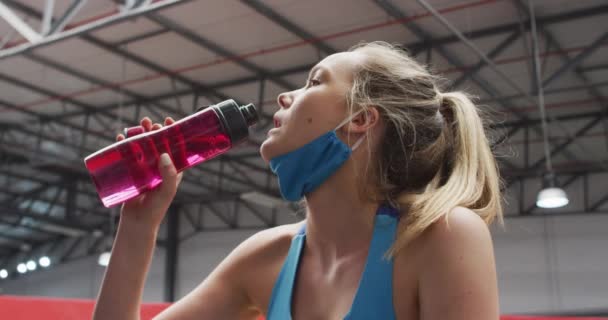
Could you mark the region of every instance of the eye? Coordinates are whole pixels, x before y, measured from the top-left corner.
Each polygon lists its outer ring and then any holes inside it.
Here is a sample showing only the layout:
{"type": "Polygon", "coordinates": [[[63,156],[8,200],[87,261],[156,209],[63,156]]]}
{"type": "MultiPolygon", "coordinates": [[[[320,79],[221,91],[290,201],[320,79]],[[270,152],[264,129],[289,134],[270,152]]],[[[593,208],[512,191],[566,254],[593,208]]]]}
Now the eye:
{"type": "Polygon", "coordinates": [[[307,87],[319,85],[320,83],[320,81],[316,79],[313,79],[309,80],[307,84],[309,86],[307,87]]]}

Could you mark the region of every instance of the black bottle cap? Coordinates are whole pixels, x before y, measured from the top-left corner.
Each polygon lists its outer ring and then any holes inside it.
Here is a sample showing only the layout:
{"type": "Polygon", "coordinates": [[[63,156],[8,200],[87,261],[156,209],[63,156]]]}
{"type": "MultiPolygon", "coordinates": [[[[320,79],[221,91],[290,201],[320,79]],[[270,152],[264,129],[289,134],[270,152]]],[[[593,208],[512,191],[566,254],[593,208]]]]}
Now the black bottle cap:
{"type": "Polygon", "coordinates": [[[256,109],[254,105],[250,103],[250,104],[245,105],[240,107],[240,110],[244,117],[248,126],[252,126],[257,123],[259,122],[259,116],[256,109]]]}
{"type": "Polygon", "coordinates": [[[233,145],[243,141],[249,136],[249,132],[248,128],[259,121],[259,117],[256,109],[252,103],[244,106],[239,106],[234,100],[229,99],[212,106],[211,107],[215,110],[222,125],[229,136],[233,145]]]}

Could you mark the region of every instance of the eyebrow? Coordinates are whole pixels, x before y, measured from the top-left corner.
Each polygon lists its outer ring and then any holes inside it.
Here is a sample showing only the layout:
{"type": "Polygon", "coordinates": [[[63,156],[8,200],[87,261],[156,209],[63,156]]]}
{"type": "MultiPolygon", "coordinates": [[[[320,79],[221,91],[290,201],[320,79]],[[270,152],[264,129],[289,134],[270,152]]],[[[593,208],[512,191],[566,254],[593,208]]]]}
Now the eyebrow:
{"type": "Polygon", "coordinates": [[[315,65],[310,71],[308,75],[308,79],[309,78],[318,70],[322,70],[321,69],[325,70],[327,69],[319,65],[315,65]]]}

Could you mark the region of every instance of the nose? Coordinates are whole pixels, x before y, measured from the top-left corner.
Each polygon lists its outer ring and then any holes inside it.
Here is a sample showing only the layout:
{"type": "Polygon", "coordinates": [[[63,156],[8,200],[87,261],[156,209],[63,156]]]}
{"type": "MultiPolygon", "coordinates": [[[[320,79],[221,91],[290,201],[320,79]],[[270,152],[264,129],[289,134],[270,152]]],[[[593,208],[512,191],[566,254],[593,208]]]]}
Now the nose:
{"type": "Polygon", "coordinates": [[[277,98],[278,105],[282,108],[289,108],[293,100],[291,96],[290,92],[285,92],[280,94],[279,94],[277,98]]]}

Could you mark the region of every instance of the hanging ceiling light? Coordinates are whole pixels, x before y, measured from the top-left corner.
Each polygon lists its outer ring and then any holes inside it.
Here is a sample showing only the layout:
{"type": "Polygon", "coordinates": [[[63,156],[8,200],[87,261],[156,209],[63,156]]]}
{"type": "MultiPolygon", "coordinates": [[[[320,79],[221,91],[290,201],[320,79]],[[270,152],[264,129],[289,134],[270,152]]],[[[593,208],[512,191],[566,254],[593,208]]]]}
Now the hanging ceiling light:
{"type": "Polygon", "coordinates": [[[39,259],[39,265],[44,268],[49,267],[51,263],[51,261],[49,257],[48,256],[44,256],[39,259]]]}
{"type": "Polygon", "coordinates": [[[107,251],[101,253],[98,259],[98,263],[100,266],[107,267],[109,263],[111,255],[111,252],[107,251]]]}
{"type": "Polygon", "coordinates": [[[531,33],[533,41],[535,76],[537,88],[539,109],[541,117],[541,121],[543,136],[543,143],[546,168],[546,174],[543,180],[543,188],[537,196],[536,206],[543,208],[557,208],[565,206],[570,202],[564,190],[556,186],[554,173],[551,160],[551,153],[549,149],[549,144],[548,129],[546,117],[543,86],[543,82],[541,78],[541,67],[536,24],[536,20],[533,3],[529,0],[529,5],[531,25],[531,33]]]}
{"type": "Polygon", "coordinates": [[[37,266],[35,262],[36,261],[30,260],[26,263],[26,266],[27,270],[32,271],[36,270],[37,266]]]}
{"type": "Polygon", "coordinates": [[[17,267],[17,271],[21,274],[22,274],[26,273],[28,269],[27,268],[26,264],[24,263],[19,263],[17,267]]]}
{"type": "Polygon", "coordinates": [[[557,208],[565,206],[570,202],[564,190],[560,188],[545,188],[539,192],[536,203],[538,207],[545,208],[557,208]]]}
{"type": "Polygon", "coordinates": [[[555,177],[553,173],[548,173],[550,174],[546,174],[543,180],[543,189],[539,193],[537,197],[536,206],[543,208],[557,208],[565,206],[570,202],[565,191],[562,189],[555,186],[555,177]]]}

